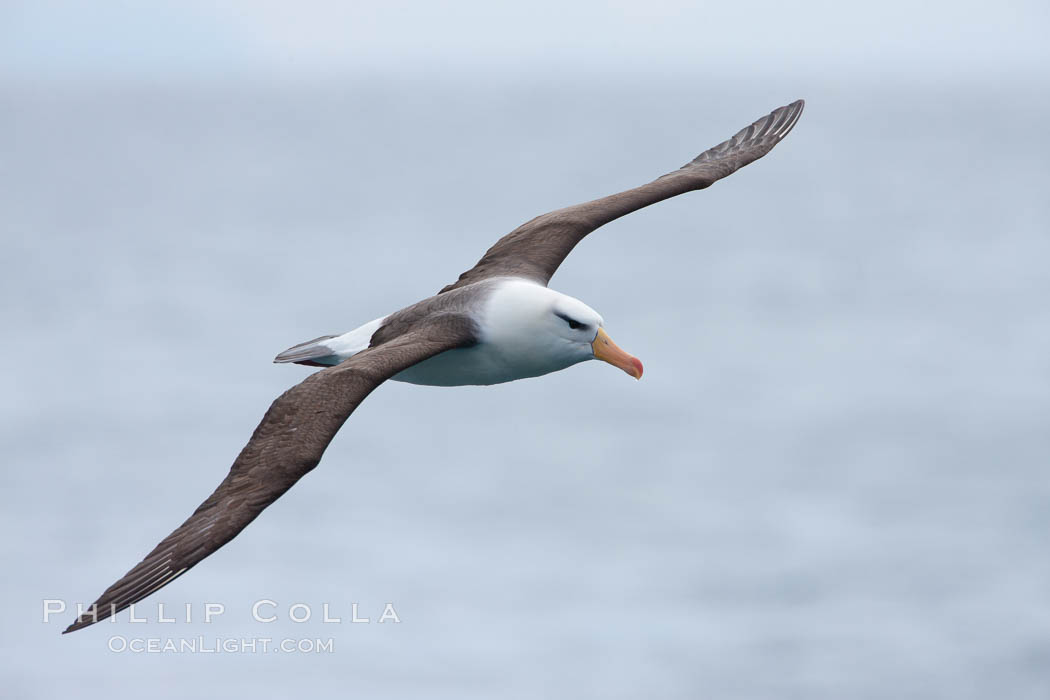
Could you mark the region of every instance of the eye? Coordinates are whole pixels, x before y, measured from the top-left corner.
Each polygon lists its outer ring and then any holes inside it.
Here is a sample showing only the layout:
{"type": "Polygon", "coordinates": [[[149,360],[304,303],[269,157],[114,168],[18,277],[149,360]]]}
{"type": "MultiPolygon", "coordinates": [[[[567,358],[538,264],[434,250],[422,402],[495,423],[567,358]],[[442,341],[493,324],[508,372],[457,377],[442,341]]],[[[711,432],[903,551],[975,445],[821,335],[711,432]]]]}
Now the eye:
{"type": "Polygon", "coordinates": [[[570,317],[564,314],[557,312],[555,312],[556,315],[567,323],[570,329],[575,330],[583,328],[585,324],[581,323],[570,317]]]}

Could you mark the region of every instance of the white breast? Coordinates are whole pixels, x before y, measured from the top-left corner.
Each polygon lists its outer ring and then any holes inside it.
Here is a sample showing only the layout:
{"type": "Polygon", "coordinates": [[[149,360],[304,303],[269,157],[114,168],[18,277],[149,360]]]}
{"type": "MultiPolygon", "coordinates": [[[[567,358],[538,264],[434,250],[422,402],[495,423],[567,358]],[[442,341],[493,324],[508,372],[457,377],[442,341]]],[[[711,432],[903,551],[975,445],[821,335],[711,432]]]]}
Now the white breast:
{"type": "Polygon", "coordinates": [[[394,376],[395,381],[438,386],[489,385],[542,375],[565,368],[589,358],[576,347],[572,347],[551,331],[553,315],[552,308],[556,301],[582,303],[531,281],[517,278],[508,278],[496,287],[484,301],[477,318],[481,333],[480,342],[473,347],[447,351],[420,363],[394,376]]]}

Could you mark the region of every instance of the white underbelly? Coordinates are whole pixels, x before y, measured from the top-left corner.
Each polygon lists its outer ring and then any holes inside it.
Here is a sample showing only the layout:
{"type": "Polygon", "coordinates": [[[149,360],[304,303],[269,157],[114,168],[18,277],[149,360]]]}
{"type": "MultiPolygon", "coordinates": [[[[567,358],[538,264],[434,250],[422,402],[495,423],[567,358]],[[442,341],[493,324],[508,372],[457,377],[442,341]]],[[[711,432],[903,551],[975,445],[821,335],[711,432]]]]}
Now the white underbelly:
{"type": "Polygon", "coordinates": [[[446,351],[419,363],[393,376],[391,380],[422,385],[443,386],[490,385],[538,376],[562,369],[575,363],[553,365],[549,363],[537,363],[518,357],[511,361],[496,350],[491,344],[481,343],[472,347],[446,351]]]}

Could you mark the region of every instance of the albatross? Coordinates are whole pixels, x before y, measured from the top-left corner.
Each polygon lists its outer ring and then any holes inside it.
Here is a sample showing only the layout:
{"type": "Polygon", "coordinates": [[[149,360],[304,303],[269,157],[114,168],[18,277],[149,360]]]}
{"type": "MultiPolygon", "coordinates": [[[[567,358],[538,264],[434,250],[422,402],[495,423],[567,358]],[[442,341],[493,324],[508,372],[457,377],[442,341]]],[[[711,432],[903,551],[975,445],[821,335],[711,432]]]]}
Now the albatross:
{"type": "Polygon", "coordinates": [[[593,359],[604,361],[640,380],[643,363],[616,345],[605,330],[603,317],[583,302],[546,286],[563,260],[584,237],[610,221],[663,200],[709,186],[766,154],[791,131],[804,109],[802,99],[776,109],[679,168],[639,187],[535,217],[497,241],[474,266],[433,296],[340,335],[327,335],[297,345],[277,355],[274,362],[323,367],[275,399],[219,486],[184,523],[161,541],[146,557],[109,588],[63,632],[69,633],[107,618],[160,590],[230,541],[319,462],[325,450],[348,417],[373,390],[387,380],[439,386],[489,385],[544,375],[593,359]]]}

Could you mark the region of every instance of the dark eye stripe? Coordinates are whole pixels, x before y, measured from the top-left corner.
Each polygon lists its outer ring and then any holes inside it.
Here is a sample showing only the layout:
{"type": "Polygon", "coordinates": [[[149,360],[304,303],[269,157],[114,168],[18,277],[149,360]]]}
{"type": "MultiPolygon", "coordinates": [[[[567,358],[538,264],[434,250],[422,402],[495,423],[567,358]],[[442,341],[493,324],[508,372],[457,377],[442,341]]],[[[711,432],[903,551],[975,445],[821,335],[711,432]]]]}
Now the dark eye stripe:
{"type": "Polygon", "coordinates": [[[567,322],[570,328],[574,330],[584,327],[584,324],[577,321],[566,315],[559,312],[555,312],[555,315],[567,322]]]}

